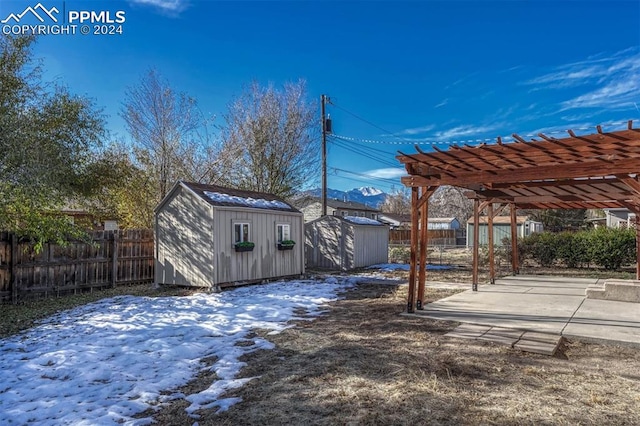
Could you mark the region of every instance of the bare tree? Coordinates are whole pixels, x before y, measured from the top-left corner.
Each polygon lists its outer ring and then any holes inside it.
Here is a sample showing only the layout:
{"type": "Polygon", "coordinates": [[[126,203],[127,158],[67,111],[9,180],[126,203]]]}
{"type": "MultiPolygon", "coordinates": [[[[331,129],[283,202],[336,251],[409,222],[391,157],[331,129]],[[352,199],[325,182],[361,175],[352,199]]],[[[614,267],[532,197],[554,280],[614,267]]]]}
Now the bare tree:
{"type": "Polygon", "coordinates": [[[225,154],[226,184],[239,188],[271,193],[285,197],[289,197],[303,186],[318,170],[318,153],[317,144],[319,128],[315,106],[307,101],[304,80],[296,83],[286,83],[280,91],[271,84],[263,88],[256,82],[252,83],[241,95],[230,104],[228,113],[224,117],[226,122],[222,130],[223,148],[225,154]]]}
{"type": "Polygon", "coordinates": [[[140,81],[137,86],[129,87],[125,95],[121,115],[125,121],[127,129],[135,142],[134,151],[136,159],[144,170],[150,172],[156,182],[155,200],[158,201],[163,198],[177,179],[184,179],[198,181],[207,171],[207,141],[203,137],[202,129],[206,126],[205,120],[198,108],[196,100],[183,93],[177,93],[170,86],[153,68],[140,81]]]}
{"type": "Polygon", "coordinates": [[[389,213],[406,215],[411,214],[411,201],[408,189],[399,189],[386,196],[384,201],[380,206],[381,211],[385,213],[389,213]]]}
{"type": "Polygon", "coordinates": [[[456,217],[461,223],[465,223],[473,215],[473,202],[464,195],[464,190],[457,187],[445,185],[439,188],[432,196],[430,200],[429,217],[456,217]]]}

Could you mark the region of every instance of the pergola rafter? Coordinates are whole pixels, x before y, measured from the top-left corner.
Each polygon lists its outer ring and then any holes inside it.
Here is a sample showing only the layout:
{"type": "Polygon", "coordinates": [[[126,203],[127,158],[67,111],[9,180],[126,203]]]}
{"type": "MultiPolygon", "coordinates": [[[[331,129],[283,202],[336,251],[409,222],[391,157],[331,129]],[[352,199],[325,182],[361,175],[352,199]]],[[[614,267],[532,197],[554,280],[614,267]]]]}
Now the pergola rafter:
{"type": "MultiPolygon", "coordinates": [[[[517,249],[515,251],[515,208],[538,209],[585,209],[626,207],[640,216],[640,129],[634,129],[630,120],[625,131],[606,132],[598,125],[594,134],[578,135],[568,129],[568,137],[556,138],[541,133],[537,135],[541,140],[528,141],[516,134],[512,135],[514,142],[505,144],[499,137],[495,144],[452,146],[445,150],[434,147],[434,152],[425,152],[416,147],[416,153],[409,154],[399,153],[398,160],[405,165],[408,175],[402,178],[403,184],[412,188],[412,251],[408,310],[412,312],[416,303],[421,308],[426,272],[426,234],[429,196],[441,185],[450,185],[468,189],[465,195],[474,200],[474,235],[473,288],[477,289],[478,266],[477,257],[479,214],[486,209],[489,228],[493,228],[493,218],[509,206],[512,213],[512,268],[515,274],[518,269],[517,249]],[[416,289],[419,296],[415,300],[416,289]]],[[[491,281],[495,280],[493,258],[493,237],[489,241],[491,281]]],[[[640,247],[640,220],[636,226],[638,247],[640,247]]],[[[640,260],[637,275],[640,280],[640,260]]]]}

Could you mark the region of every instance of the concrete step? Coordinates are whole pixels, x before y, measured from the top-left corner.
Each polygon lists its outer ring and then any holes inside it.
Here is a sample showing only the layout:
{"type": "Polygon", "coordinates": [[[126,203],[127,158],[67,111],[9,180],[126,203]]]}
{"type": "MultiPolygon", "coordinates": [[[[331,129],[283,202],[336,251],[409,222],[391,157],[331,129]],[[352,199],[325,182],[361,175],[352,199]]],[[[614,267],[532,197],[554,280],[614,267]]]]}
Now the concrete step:
{"type": "Polygon", "coordinates": [[[640,303],[640,280],[635,280],[608,279],[604,281],[602,286],[596,285],[587,287],[586,292],[586,298],[595,299],[616,301],[640,303]]]}
{"type": "Polygon", "coordinates": [[[470,324],[462,324],[451,332],[447,333],[445,336],[465,339],[489,341],[495,343],[505,345],[519,350],[547,355],[551,356],[555,354],[562,340],[562,336],[543,333],[504,328],[470,324]]]}

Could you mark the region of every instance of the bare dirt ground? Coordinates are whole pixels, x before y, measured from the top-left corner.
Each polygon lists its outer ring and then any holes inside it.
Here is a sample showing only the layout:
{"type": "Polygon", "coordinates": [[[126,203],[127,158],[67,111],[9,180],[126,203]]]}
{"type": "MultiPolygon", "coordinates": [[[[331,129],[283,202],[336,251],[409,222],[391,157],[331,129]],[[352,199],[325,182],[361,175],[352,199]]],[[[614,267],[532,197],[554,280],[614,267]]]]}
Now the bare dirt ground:
{"type": "MultiPolygon", "coordinates": [[[[329,304],[328,313],[313,321],[302,321],[278,335],[266,337],[260,329],[255,332],[276,344],[275,350],[257,352],[248,356],[241,377],[257,377],[243,387],[224,395],[242,397],[242,402],[221,413],[209,410],[199,412],[198,425],[398,425],[433,424],[478,425],[640,425],[640,352],[638,348],[591,344],[568,340],[554,357],[526,353],[488,342],[460,340],[443,336],[458,324],[400,316],[406,304],[406,286],[366,285],[358,286],[345,294],[345,299],[329,304]]],[[[195,420],[186,416],[184,401],[176,401],[157,412],[154,417],[160,425],[191,425],[195,420]]],[[[209,372],[200,376],[188,385],[189,392],[206,389],[214,379],[209,372]]],[[[427,301],[434,301],[453,293],[441,290],[427,289],[427,301]]],[[[432,281],[444,278],[431,273],[432,281]]]]}

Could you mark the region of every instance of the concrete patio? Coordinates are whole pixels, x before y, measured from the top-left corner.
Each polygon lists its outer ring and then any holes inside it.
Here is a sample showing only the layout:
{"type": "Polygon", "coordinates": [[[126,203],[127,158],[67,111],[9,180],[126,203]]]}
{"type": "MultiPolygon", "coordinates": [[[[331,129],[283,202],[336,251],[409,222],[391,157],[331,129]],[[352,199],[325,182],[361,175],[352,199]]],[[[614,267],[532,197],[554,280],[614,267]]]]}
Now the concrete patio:
{"type": "Polygon", "coordinates": [[[435,319],[544,333],[579,339],[603,342],[631,344],[640,346],[640,304],[634,303],[592,299],[586,299],[585,292],[587,287],[596,283],[598,279],[542,276],[514,276],[497,280],[495,285],[481,285],[476,293],[470,290],[425,305],[424,310],[409,315],[422,316],[435,319]]]}

